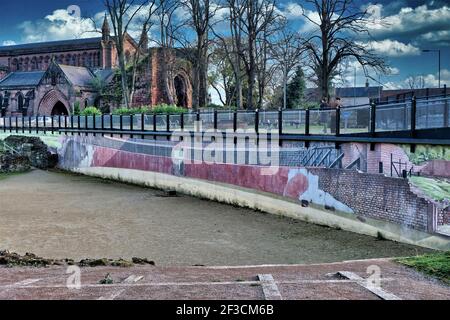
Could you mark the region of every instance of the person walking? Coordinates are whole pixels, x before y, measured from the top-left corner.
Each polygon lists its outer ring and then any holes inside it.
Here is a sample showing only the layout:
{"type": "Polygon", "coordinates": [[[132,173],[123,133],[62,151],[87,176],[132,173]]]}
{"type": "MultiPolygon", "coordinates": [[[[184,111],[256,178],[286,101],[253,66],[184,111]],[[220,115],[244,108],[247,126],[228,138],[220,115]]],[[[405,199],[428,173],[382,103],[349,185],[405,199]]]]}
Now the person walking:
{"type": "MultiPolygon", "coordinates": [[[[332,134],[336,134],[336,113],[338,112],[333,112],[330,117],[330,124],[331,132],[332,134]]],[[[342,106],[341,98],[340,97],[336,97],[334,107],[334,109],[339,110],[342,106]]]]}

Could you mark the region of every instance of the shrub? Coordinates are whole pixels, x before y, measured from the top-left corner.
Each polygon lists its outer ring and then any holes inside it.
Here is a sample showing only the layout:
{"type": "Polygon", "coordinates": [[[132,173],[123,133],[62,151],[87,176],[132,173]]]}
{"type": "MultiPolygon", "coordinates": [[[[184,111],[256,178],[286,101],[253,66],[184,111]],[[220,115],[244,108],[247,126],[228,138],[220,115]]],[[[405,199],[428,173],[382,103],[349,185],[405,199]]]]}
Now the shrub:
{"type": "Polygon", "coordinates": [[[165,114],[178,114],[189,111],[187,109],[172,105],[161,104],[154,107],[153,108],[149,106],[144,106],[132,108],[124,108],[126,107],[119,108],[113,111],[114,116],[115,115],[123,115],[146,114],[152,113],[165,114]]]}
{"type": "Polygon", "coordinates": [[[74,109],[73,114],[76,115],[80,115],[80,103],[79,101],[75,101],[74,105],[74,109]]]}
{"type": "Polygon", "coordinates": [[[98,109],[96,107],[90,106],[92,107],[88,107],[83,110],[80,115],[87,116],[93,116],[102,115],[102,112],[98,109]]]}

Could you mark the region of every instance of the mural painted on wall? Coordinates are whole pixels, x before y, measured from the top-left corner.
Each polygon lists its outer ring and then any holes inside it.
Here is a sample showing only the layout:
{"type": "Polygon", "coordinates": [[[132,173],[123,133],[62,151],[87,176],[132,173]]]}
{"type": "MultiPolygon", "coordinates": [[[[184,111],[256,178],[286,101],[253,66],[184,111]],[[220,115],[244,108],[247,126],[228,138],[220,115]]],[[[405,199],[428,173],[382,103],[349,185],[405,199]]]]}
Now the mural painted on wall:
{"type": "Polygon", "coordinates": [[[299,169],[291,169],[289,172],[289,180],[287,188],[290,184],[295,185],[303,185],[305,184],[300,182],[306,182],[307,188],[302,192],[298,194],[298,200],[305,201],[341,212],[350,213],[355,213],[352,209],[343,203],[337,200],[330,194],[324,191],[319,188],[319,176],[315,175],[311,173],[305,168],[299,169]]]}

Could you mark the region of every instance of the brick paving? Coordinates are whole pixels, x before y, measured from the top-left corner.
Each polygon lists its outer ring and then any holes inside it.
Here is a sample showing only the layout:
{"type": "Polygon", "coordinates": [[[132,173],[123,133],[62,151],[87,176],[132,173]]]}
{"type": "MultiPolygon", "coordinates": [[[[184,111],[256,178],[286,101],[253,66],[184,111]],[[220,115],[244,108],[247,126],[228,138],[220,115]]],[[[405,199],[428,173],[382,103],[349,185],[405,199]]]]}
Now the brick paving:
{"type": "Polygon", "coordinates": [[[81,289],[68,289],[66,285],[69,275],[66,267],[32,268],[0,268],[0,299],[58,299],[105,300],[163,300],[167,299],[186,300],[209,300],[214,299],[233,300],[237,299],[262,300],[267,299],[268,292],[276,293],[272,297],[288,300],[343,299],[376,300],[382,298],[366,288],[364,283],[337,276],[337,272],[342,271],[364,279],[369,277],[367,271],[369,266],[377,266],[381,272],[381,290],[387,294],[404,300],[417,299],[450,299],[450,287],[403,266],[397,264],[388,259],[376,259],[336,263],[308,265],[286,265],[231,267],[162,267],[138,266],[127,268],[102,267],[81,269],[81,289]],[[108,273],[113,281],[113,284],[99,284],[108,273]],[[271,283],[261,282],[262,276],[272,275],[265,279],[271,283]]]}

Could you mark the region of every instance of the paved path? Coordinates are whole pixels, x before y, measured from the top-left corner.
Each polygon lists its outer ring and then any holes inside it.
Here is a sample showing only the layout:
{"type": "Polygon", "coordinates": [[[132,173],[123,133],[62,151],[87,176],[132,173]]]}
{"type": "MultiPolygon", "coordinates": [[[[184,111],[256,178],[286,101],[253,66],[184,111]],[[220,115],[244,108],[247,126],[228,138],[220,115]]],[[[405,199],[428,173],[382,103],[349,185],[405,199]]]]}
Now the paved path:
{"type": "Polygon", "coordinates": [[[379,299],[450,299],[450,287],[386,259],[379,259],[326,264],[306,265],[227,267],[140,267],[124,268],[102,267],[81,269],[81,290],[68,289],[66,285],[68,276],[66,267],[35,268],[0,268],[0,299],[78,299],[95,300],[154,299],[160,300],[169,299],[223,299],[227,300],[240,299],[272,300],[323,299],[362,299],[366,300],[379,299]],[[370,286],[368,270],[372,272],[381,271],[381,287],[370,286]],[[98,284],[108,273],[113,281],[113,284],[98,284]]]}

